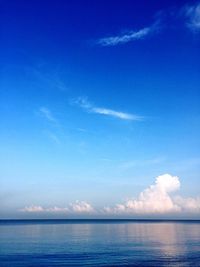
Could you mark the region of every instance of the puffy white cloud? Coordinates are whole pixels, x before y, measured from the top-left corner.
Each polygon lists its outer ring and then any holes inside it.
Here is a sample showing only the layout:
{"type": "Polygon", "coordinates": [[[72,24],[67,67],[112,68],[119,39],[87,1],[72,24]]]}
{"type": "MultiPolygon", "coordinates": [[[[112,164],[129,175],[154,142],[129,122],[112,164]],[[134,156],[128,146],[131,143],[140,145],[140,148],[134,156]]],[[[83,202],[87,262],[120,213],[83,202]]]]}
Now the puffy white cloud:
{"type": "Polygon", "coordinates": [[[178,190],[180,186],[180,182],[178,177],[176,176],[172,176],[168,174],[163,174],[165,175],[158,176],[156,179],[155,185],[151,186],[151,188],[155,188],[159,191],[162,191],[164,193],[172,192],[178,190]]]}
{"type": "Polygon", "coordinates": [[[19,211],[34,213],[42,212],[57,213],[66,213],[70,215],[79,214],[83,214],[108,215],[148,215],[163,214],[200,213],[200,197],[194,198],[185,198],[174,194],[180,187],[180,181],[177,176],[173,176],[169,174],[165,174],[157,177],[154,183],[140,193],[138,197],[134,199],[130,199],[122,203],[117,204],[113,207],[106,207],[102,209],[97,210],[89,203],[85,201],[76,201],[70,204],[66,207],[51,207],[45,208],[41,206],[31,205],[33,206],[27,206],[19,211]]]}
{"type": "Polygon", "coordinates": [[[75,213],[92,213],[95,211],[91,204],[85,201],[78,201],[78,200],[73,203],[72,203],[67,207],[57,207],[57,206],[45,208],[45,207],[33,205],[31,206],[26,206],[25,208],[21,209],[19,210],[23,212],[34,213],[42,212],[57,213],[64,213],[66,212],[70,214],[75,213]]]}
{"type": "Polygon", "coordinates": [[[180,206],[182,211],[185,212],[192,212],[196,213],[200,212],[200,197],[194,198],[188,197],[190,198],[184,198],[180,196],[176,196],[174,199],[175,203],[179,206],[180,206]]]}
{"type": "Polygon", "coordinates": [[[32,213],[37,212],[43,212],[44,210],[45,209],[41,206],[37,206],[33,205],[31,206],[27,206],[22,209],[20,209],[20,211],[27,212],[34,212],[32,213]]]}
{"type": "Polygon", "coordinates": [[[156,179],[155,184],[151,185],[150,187],[141,192],[138,198],[136,199],[126,201],[125,203],[116,205],[113,209],[114,212],[117,213],[125,212],[130,213],[161,213],[179,211],[179,207],[175,204],[174,205],[173,201],[169,195],[169,192],[173,192],[179,188],[180,184],[178,177],[172,176],[168,174],[163,174],[165,175],[158,176],[156,179]]]}
{"type": "Polygon", "coordinates": [[[63,207],[59,207],[55,206],[55,207],[46,208],[45,211],[50,212],[68,212],[69,210],[69,208],[65,207],[61,208],[63,207]]]}
{"type": "Polygon", "coordinates": [[[89,203],[85,201],[78,201],[78,200],[75,202],[70,204],[70,207],[73,212],[78,213],[89,213],[94,212],[94,208],[89,203]]]}
{"type": "Polygon", "coordinates": [[[138,198],[128,200],[121,204],[117,204],[114,208],[108,207],[104,208],[105,213],[112,214],[121,214],[125,213],[130,214],[158,214],[188,212],[200,212],[200,198],[194,199],[196,198],[183,198],[179,196],[174,197],[169,194],[176,191],[180,188],[180,183],[179,178],[175,176],[171,176],[170,174],[165,174],[157,177],[154,184],[149,187],[139,194],[138,198]]]}

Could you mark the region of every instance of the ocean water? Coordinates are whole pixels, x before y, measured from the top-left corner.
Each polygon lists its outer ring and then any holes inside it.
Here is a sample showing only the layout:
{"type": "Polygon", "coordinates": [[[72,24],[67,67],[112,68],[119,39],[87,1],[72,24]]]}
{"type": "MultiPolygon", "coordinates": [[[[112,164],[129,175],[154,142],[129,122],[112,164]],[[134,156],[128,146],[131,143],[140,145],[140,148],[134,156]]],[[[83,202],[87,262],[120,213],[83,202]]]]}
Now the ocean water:
{"type": "Polygon", "coordinates": [[[24,267],[25,266],[91,266],[160,266],[200,266],[200,221],[141,221],[103,220],[99,221],[95,220],[82,220],[78,221],[70,220],[54,220],[38,221],[0,221],[0,266],[24,267]]]}

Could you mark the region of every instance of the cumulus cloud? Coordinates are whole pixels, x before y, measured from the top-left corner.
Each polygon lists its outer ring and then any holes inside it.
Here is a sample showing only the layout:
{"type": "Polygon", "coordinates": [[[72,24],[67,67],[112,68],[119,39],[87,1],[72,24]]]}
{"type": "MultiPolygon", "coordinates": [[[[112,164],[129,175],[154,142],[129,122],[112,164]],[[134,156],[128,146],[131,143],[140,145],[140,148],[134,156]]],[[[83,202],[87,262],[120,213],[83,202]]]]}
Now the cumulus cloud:
{"type": "Polygon", "coordinates": [[[73,102],[73,103],[77,105],[91,113],[94,113],[102,115],[109,116],[124,120],[140,121],[143,120],[143,117],[138,115],[127,113],[120,111],[116,111],[111,109],[99,107],[97,107],[90,103],[87,99],[88,98],[80,97],[73,102]]]}
{"type": "Polygon", "coordinates": [[[187,21],[186,23],[189,28],[193,31],[196,32],[200,30],[200,3],[196,3],[198,4],[191,6],[187,6],[184,8],[186,19],[187,17],[187,21]]]}
{"type": "Polygon", "coordinates": [[[91,206],[92,205],[84,201],[78,201],[78,199],[75,203],[71,203],[70,206],[72,211],[76,213],[89,213],[94,212],[94,208],[91,206]]]}
{"type": "Polygon", "coordinates": [[[41,206],[37,206],[33,205],[31,206],[27,206],[22,209],[20,209],[20,211],[27,212],[34,212],[32,213],[37,212],[43,212],[44,210],[45,209],[41,206]]]}
{"type": "Polygon", "coordinates": [[[114,207],[108,207],[104,208],[104,211],[109,214],[159,214],[187,212],[200,212],[200,198],[185,198],[178,196],[171,196],[171,192],[172,193],[176,191],[180,188],[180,182],[178,177],[169,174],[165,174],[157,177],[154,184],[149,187],[139,194],[138,198],[128,200],[122,204],[118,204],[114,207]]]}
{"type": "Polygon", "coordinates": [[[34,213],[38,213],[42,212],[47,213],[64,213],[66,212],[70,214],[76,213],[80,214],[81,213],[91,213],[95,212],[94,207],[93,209],[92,205],[85,201],[78,201],[78,200],[73,203],[72,203],[66,207],[57,207],[57,206],[45,208],[45,207],[34,205],[24,207],[26,208],[21,209],[19,210],[23,212],[34,213]]]}
{"type": "Polygon", "coordinates": [[[55,206],[55,207],[46,208],[45,211],[50,212],[68,212],[69,210],[69,208],[65,207],[61,208],[63,207],[59,207],[55,206]]]}
{"type": "Polygon", "coordinates": [[[188,212],[192,211],[193,212],[200,212],[200,197],[194,198],[188,197],[190,198],[184,198],[180,196],[176,196],[174,200],[177,204],[178,205],[180,206],[182,211],[188,212]]]}
{"type": "Polygon", "coordinates": [[[137,215],[156,215],[175,214],[173,215],[182,214],[200,214],[200,197],[195,198],[189,197],[190,198],[185,198],[179,195],[175,195],[175,192],[180,189],[180,180],[177,176],[173,176],[169,174],[164,174],[157,177],[154,183],[140,193],[138,197],[134,199],[129,199],[112,207],[105,207],[101,209],[96,209],[89,203],[85,201],[76,201],[70,204],[66,207],[57,207],[57,206],[45,208],[39,205],[26,206],[26,207],[20,210],[20,211],[28,213],[65,213],[69,215],[87,215],[85,214],[105,216],[109,215],[128,215],[132,216],[137,215]]]}

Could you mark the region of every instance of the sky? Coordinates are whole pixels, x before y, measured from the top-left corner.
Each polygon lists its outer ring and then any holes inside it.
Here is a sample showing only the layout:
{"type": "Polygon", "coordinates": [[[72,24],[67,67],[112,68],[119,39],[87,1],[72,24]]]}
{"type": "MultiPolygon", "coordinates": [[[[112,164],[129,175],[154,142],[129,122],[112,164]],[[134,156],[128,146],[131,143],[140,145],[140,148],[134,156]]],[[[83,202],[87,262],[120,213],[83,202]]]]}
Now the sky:
{"type": "Polygon", "coordinates": [[[125,0],[121,1],[89,0],[50,1],[0,0],[0,171],[0,218],[170,218],[200,218],[200,94],[200,1],[169,1],[125,0]]]}

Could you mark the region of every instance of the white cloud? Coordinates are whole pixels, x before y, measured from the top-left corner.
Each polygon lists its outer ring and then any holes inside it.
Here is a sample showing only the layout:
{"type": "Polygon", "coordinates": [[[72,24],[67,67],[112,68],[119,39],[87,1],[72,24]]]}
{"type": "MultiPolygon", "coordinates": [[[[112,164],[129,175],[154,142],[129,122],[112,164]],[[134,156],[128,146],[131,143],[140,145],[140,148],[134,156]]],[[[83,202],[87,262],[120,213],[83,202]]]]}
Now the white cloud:
{"type": "Polygon", "coordinates": [[[95,212],[94,207],[93,209],[92,205],[85,201],[78,201],[78,200],[73,203],[72,203],[66,207],[57,207],[57,206],[45,208],[41,206],[34,205],[30,206],[26,206],[25,208],[19,210],[22,212],[33,213],[43,212],[44,213],[63,213],[67,212],[68,214],[79,213],[77,214],[84,213],[91,213],[95,212]]]}
{"type": "Polygon", "coordinates": [[[71,210],[76,213],[89,213],[94,212],[94,208],[89,203],[85,201],[78,201],[78,199],[75,203],[71,203],[70,206],[71,210]]]}
{"type": "Polygon", "coordinates": [[[142,118],[140,117],[139,116],[126,113],[112,110],[111,109],[101,108],[93,108],[93,112],[100,114],[111,116],[126,120],[138,120],[142,118]]]}
{"type": "Polygon", "coordinates": [[[46,208],[45,211],[50,212],[69,212],[69,208],[65,207],[61,208],[63,207],[59,207],[55,206],[55,207],[46,208]]]}
{"type": "Polygon", "coordinates": [[[41,206],[37,206],[33,205],[31,206],[27,206],[22,209],[19,210],[25,212],[31,212],[29,213],[34,212],[32,213],[37,212],[43,212],[44,210],[45,209],[41,206]]]}
{"type": "Polygon", "coordinates": [[[189,212],[200,212],[200,197],[194,198],[184,198],[180,196],[176,196],[174,200],[177,204],[178,205],[180,206],[182,211],[189,212]]]}
{"type": "Polygon", "coordinates": [[[88,98],[80,97],[79,97],[74,103],[78,105],[84,109],[91,113],[101,114],[102,115],[109,116],[117,118],[124,120],[128,120],[139,121],[143,120],[143,117],[138,115],[127,113],[119,111],[117,111],[110,109],[99,107],[97,107],[90,103],[87,99],[88,98]]]}
{"type": "Polygon", "coordinates": [[[56,120],[52,114],[52,113],[48,108],[44,107],[40,107],[39,111],[42,116],[48,120],[52,122],[56,122],[56,120]]]}
{"type": "Polygon", "coordinates": [[[174,197],[170,195],[172,192],[177,191],[180,187],[180,182],[178,177],[169,175],[170,174],[165,174],[157,177],[154,184],[149,187],[139,194],[138,198],[128,200],[124,203],[118,204],[114,207],[108,207],[104,208],[105,213],[112,214],[162,214],[170,213],[191,212],[200,212],[200,198],[185,198],[178,196],[174,197]]]}
{"type": "Polygon", "coordinates": [[[113,36],[102,38],[97,41],[97,45],[98,44],[102,46],[114,46],[119,44],[123,44],[132,41],[142,39],[147,35],[149,34],[150,30],[150,28],[143,28],[143,29],[136,31],[132,31],[128,33],[123,35],[113,36]]]}
{"type": "Polygon", "coordinates": [[[187,6],[184,8],[186,19],[187,17],[187,22],[186,22],[188,27],[193,31],[196,32],[200,30],[200,3],[196,3],[198,4],[191,6],[187,6]]]}
{"type": "Polygon", "coordinates": [[[83,215],[85,214],[106,216],[119,215],[159,215],[172,214],[176,215],[181,214],[200,214],[200,197],[194,198],[191,197],[187,198],[174,194],[180,187],[180,181],[177,176],[173,176],[169,174],[159,175],[155,180],[155,183],[150,186],[140,193],[138,197],[134,199],[130,199],[122,203],[120,203],[112,207],[106,207],[102,209],[96,209],[89,203],[85,201],[76,201],[70,204],[66,207],[57,207],[57,206],[45,208],[39,205],[26,206],[26,207],[20,210],[21,212],[32,213],[66,213],[69,215],[76,215],[78,214],[83,215]]]}
{"type": "Polygon", "coordinates": [[[59,145],[61,143],[59,138],[54,134],[50,132],[47,132],[48,137],[54,142],[59,145]]]}
{"type": "Polygon", "coordinates": [[[129,31],[128,33],[114,36],[112,36],[101,38],[98,40],[97,40],[96,44],[103,46],[115,46],[120,44],[124,44],[129,42],[143,39],[150,34],[156,31],[159,27],[159,20],[152,25],[148,27],[146,27],[136,31],[129,31]]]}
{"type": "Polygon", "coordinates": [[[21,209],[20,210],[20,211],[25,212],[33,213],[44,212],[66,212],[70,210],[67,208],[63,208],[55,206],[54,207],[46,208],[45,208],[41,206],[31,205],[33,206],[26,206],[25,208],[21,209]]]}

